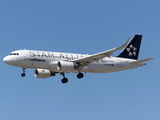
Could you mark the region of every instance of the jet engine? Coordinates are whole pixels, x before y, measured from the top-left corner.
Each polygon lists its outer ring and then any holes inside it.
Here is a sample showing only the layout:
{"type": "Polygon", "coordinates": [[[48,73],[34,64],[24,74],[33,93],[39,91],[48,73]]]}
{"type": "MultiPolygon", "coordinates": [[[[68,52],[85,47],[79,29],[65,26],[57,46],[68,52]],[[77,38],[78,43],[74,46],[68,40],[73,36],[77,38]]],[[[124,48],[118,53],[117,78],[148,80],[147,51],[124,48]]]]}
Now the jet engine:
{"type": "Polygon", "coordinates": [[[37,78],[48,78],[52,76],[56,76],[54,75],[56,74],[46,69],[36,69],[34,72],[34,76],[37,78]]]}
{"type": "Polygon", "coordinates": [[[65,71],[63,72],[73,70],[76,66],[73,62],[63,61],[59,61],[57,64],[57,69],[60,70],[65,71]]]}

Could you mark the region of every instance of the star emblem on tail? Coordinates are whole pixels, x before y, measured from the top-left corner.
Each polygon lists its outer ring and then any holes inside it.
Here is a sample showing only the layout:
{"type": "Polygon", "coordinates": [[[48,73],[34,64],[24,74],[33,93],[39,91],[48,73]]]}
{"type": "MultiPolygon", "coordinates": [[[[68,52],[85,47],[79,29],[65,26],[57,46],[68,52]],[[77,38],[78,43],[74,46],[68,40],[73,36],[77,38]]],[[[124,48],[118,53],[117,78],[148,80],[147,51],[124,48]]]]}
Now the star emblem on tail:
{"type": "Polygon", "coordinates": [[[136,54],[137,48],[135,47],[131,44],[127,49],[127,50],[129,54],[127,55],[132,56],[136,56],[136,54]]]}

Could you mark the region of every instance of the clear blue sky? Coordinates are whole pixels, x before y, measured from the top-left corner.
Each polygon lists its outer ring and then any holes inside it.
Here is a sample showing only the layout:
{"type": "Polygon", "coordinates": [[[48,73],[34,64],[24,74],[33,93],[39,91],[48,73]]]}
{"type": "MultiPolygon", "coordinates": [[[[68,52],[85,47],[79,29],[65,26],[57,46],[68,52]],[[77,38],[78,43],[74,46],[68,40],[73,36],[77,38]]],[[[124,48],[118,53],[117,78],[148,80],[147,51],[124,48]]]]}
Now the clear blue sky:
{"type": "MultiPolygon", "coordinates": [[[[0,53],[1,60],[0,65],[1,69],[0,90],[0,120],[160,120],[160,92],[159,65],[160,57],[158,53],[160,50],[160,12],[160,2],[157,0],[147,1],[131,0],[74,0],[0,0],[0,53]],[[24,49],[29,49],[78,53],[92,54],[116,47],[120,45],[130,36],[134,36],[136,34],[143,34],[143,39],[139,59],[151,57],[157,58],[148,62],[147,61],[147,66],[122,72],[101,74],[95,74],[87,73],[83,79],[79,80],[76,78],[76,74],[67,74],[69,81],[67,84],[62,84],[61,81],[62,76],[58,75],[47,79],[38,79],[33,76],[34,69],[27,69],[27,75],[24,79],[20,75],[22,72],[21,68],[13,67],[3,63],[3,58],[11,52],[15,50],[24,49]]],[[[113,56],[117,55],[122,51],[118,51],[113,56]]]]}

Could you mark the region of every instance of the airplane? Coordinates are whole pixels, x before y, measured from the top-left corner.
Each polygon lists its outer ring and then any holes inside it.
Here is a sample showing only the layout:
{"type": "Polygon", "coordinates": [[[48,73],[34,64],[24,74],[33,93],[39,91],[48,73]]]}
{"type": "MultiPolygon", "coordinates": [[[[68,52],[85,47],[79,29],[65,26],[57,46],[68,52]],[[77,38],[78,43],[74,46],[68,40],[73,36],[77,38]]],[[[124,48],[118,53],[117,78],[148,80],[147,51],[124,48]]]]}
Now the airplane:
{"type": "Polygon", "coordinates": [[[85,54],[75,54],[71,53],[53,52],[46,51],[28,50],[18,50],[11,52],[9,56],[4,57],[3,61],[7,64],[18,67],[22,67],[23,73],[20,75],[23,77],[25,76],[26,68],[35,68],[34,75],[37,78],[48,78],[54,76],[58,73],[63,76],[61,82],[66,84],[69,80],[65,77],[65,73],[78,73],[77,76],[79,79],[84,77],[84,73],[104,73],[117,72],[119,71],[131,69],[139,67],[146,65],[146,63],[145,62],[155,58],[148,58],[140,60],[138,60],[138,59],[140,48],[142,37],[142,35],[136,35],[131,39],[133,40],[130,40],[130,36],[124,44],[116,48],[111,49],[106,51],[91,55],[85,54]],[[120,49],[124,48],[122,52],[117,56],[116,57],[112,57],[113,52],[120,50],[120,49]]]}

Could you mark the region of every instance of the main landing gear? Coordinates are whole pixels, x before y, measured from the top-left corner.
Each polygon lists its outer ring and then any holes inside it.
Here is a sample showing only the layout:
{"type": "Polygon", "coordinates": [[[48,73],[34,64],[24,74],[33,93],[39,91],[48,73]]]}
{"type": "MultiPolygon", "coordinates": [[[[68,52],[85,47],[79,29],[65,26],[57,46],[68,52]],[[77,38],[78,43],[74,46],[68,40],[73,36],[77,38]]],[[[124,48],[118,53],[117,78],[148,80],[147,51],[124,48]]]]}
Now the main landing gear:
{"type": "Polygon", "coordinates": [[[77,76],[78,79],[80,79],[84,77],[84,74],[82,73],[78,73],[77,76]]]}
{"type": "Polygon", "coordinates": [[[22,72],[21,76],[24,77],[27,75],[25,74],[26,68],[22,67],[23,73],[22,72]]]}
{"type": "Polygon", "coordinates": [[[65,77],[65,73],[60,73],[63,77],[64,78],[60,81],[63,83],[67,83],[68,81],[69,80],[65,77]]]}
{"type": "MultiPolygon", "coordinates": [[[[65,73],[60,73],[63,77],[63,79],[61,81],[63,84],[68,82],[68,80],[65,76],[65,73]]],[[[82,73],[78,73],[77,76],[78,79],[80,79],[84,77],[84,74],[82,73]]]]}

